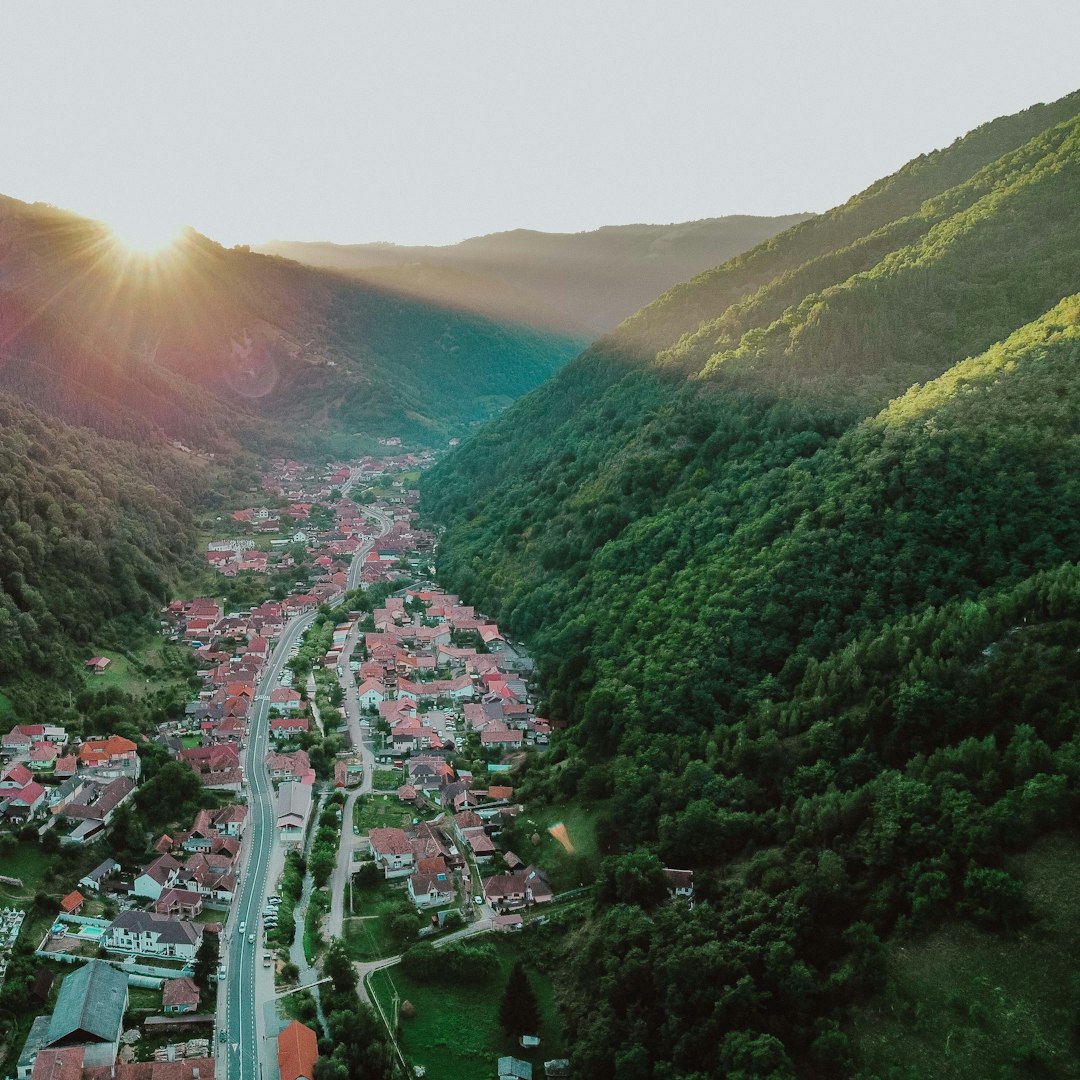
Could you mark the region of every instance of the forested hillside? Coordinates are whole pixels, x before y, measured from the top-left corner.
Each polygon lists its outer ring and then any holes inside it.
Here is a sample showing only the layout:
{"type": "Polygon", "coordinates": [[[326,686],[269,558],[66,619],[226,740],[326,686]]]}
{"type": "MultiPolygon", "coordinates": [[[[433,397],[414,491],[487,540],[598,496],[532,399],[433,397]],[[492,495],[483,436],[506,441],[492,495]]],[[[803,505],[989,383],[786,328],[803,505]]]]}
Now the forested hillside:
{"type": "MultiPolygon", "coordinates": [[[[579,1069],[589,1077],[837,1076],[857,1073],[861,1057],[845,1026],[849,1008],[881,988],[892,938],[958,915],[998,932],[1013,932],[1031,916],[1007,858],[1041,834],[1074,824],[1080,776],[1076,681],[1080,591],[1080,505],[1077,501],[1080,332],[1080,95],[987,125],[945,150],[919,159],[844,205],[665,295],[456,452],[425,479],[428,512],[447,526],[440,567],[447,582],[536,644],[551,717],[569,724],[548,765],[529,775],[535,792],[596,805],[602,844],[612,856],[594,918],[573,943],[568,1001],[579,1069]],[[701,900],[692,911],[655,905],[658,866],[694,867],[701,900]]],[[[1056,1075],[1077,1050],[1069,1023],[1003,1062],[1001,1076],[1056,1075]]]]}
{"type": "Polygon", "coordinates": [[[191,511],[213,480],[183,455],[164,449],[107,439],[48,417],[6,395],[0,395],[0,687],[15,695],[23,715],[35,715],[43,701],[36,691],[23,700],[19,690],[39,679],[53,686],[64,686],[89,645],[111,619],[133,623],[158,609],[167,596],[167,579],[195,556],[191,511]]]}
{"type": "Polygon", "coordinates": [[[149,258],[124,251],[103,226],[52,207],[0,198],[0,386],[69,421],[92,426],[105,434],[142,440],[167,435],[208,451],[229,452],[238,446],[302,450],[320,436],[357,432],[435,438],[489,416],[545,379],[581,347],[578,340],[455,311],[338,275],[238,249],[228,250],[190,231],[175,246],[149,258]]]}
{"type": "Polygon", "coordinates": [[[594,337],[608,331],[676,283],[741,253],[805,218],[806,213],[776,217],[731,216],[665,225],[617,225],[579,233],[547,233],[524,229],[471,238],[455,245],[409,247],[383,243],[350,245],[277,241],[258,246],[260,251],[284,256],[315,266],[343,271],[375,286],[494,318],[546,328],[574,336],[594,337]]]}

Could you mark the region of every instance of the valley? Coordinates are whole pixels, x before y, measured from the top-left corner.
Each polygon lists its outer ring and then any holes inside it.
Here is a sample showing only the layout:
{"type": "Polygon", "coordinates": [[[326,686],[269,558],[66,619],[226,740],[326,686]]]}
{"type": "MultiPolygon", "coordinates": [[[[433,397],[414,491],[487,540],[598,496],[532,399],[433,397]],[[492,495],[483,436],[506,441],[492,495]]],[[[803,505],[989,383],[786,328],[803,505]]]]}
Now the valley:
{"type": "Polygon", "coordinates": [[[120,250],[103,225],[47,205],[0,199],[0,712],[0,901],[6,908],[0,1023],[6,1076],[129,1080],[388,1080],[392,1077],[629,1080],[1078,1076],[1075,859],[1080,798],[1080,393],[1080,92],[991,121],[900,168],[828,212],[543,235],[519,229],[444,247],[277,245],[226,248],[189,229],[154,262],[120,250]]]}

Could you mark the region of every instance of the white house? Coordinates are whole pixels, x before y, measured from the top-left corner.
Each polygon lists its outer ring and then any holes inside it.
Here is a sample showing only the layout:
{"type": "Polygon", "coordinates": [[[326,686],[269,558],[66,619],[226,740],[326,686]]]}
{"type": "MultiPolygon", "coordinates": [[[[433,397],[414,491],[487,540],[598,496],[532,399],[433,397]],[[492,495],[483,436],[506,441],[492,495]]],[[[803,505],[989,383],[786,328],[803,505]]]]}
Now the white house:
{"type": "Polygon", "coordinates": [[[102,943],[106,950],[158,957],[170,957],[185,960],[193,960],[201,942],[203,930],[202,924],[175,919],[169,916],[134,910],[119,913],[104,933],[102,943]]]}

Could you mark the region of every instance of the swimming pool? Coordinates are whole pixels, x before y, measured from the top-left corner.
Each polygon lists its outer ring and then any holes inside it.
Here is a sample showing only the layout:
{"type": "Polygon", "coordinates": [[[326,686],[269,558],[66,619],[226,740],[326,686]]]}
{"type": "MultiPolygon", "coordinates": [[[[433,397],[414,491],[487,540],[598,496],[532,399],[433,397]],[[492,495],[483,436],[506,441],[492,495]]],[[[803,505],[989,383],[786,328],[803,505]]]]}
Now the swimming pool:
{"type": "Polygon", "coordinates": [[[77,936],[91,938],[99,938],[105,933],[105,928],[92,925],[83,925],[78,929],[77,936]]]}

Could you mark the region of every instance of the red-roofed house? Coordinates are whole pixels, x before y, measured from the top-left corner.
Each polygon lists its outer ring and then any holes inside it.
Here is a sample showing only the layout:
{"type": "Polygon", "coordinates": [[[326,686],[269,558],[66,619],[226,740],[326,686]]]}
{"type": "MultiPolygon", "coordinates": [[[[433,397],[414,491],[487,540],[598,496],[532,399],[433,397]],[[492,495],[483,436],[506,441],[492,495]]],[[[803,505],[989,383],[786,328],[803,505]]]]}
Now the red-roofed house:
{"type": "Polygon", "coordinates": [[[67,914],[78,914],[86,900],[79,891],[75,890],[64,897],[61,901],[60,905],[61,911],[67,914]]]}
{"type": "Polygon", "coordinates": [[[164,980],[162,987],[162,1003],[163,1011],[167,1014],[179,1014],[197,1011],[200,1001],[200,991],[195,982],[189,977],[164,980]]]}
{"type": "Polygon", "coordinates": [[[280,1080],[313,1080],[315,1063],[318,1059],[317,1037],[314,1031],[295,1019],[278,1034],[278,1059],[280,1080]]]}

